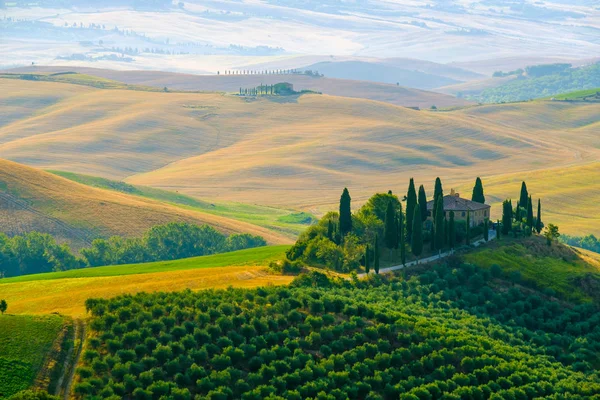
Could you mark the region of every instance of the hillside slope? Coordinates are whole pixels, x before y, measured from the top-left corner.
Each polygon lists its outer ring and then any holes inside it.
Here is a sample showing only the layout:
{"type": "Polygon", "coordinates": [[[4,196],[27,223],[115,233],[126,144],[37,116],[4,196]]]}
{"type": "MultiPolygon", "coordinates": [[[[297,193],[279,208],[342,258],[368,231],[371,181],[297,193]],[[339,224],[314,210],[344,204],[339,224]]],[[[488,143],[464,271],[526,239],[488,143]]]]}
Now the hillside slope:
{"type": "MultiPolygon", "coordinates": [[[[470,192],[475,176],[489,177],[510,174],[517,180],[534,171],[540,175],[539,185],[553,178],[542,171],[552,168],[576,167],[598,160],[600,156],[600,139],[597,134],[600,118],[596,103],[543,101],[470,107],[446,112],[417,111],[380,102],[323,95],[311,95],[249,99],[213,93],[156,93],[128,90],[105,90],[59,83],[4,80],[0,100],[8,122],[0,127],[0,157],[43,168],[81,173],[177,191],[203,199],[309,210],[317,215],[338,201],[341,188],[349,187],[355,208],[377,191],[405,191],[408,179],[413,177],[428,188],[438,175],[447,189],[460,186],[470,192]]],[[[514,197],[518,186],[496,190],[486,183],[486,190],[498,196],[514,197]]],[[[565,232],[579,234],[600,232],[595,225],[590,232],[582,232],[568,220],[563,220],[565,232]]],[[[586,182],[576,188],[580,195],[586,192],[586,182]]],[[[592,191],[590,199],[600,198],[592,191]]]]}
{"type": "MultiPolygon", "coordinates": [[[[87,74],[131,84],[154,87],[162,89],[166,87],[173,90],[198,91],[239,92],[240,87],[245,88],[256,87],[262,84],[269,85],[284,82],[288,82],[294,85],[295,90],[311,90],[331,95],[344,97],[359,98],[382,101],[401,106],[428,108],[434,105],[438,107],[452,107],[469,105],[474,103],[464,99],[459,99],[448,95],[386,83],[381,83],[364,80],[337,79],[327,77],[319,78],[302,75],[289,74],[275,75],[268,74],[252,75],[197,75],[155,71],[124,71],[77,67],[26,67],[12,70],[14,72],[36,72],[53,73],[71,71],[87,74]]],[[[451,80],[446,78],[440,78],[440,85],[449,84],[451,80]]]]}
{"type": "Polygon", "coordinates": [[[225,233],[237,233],[246,232],[262,236],[271,243],[286,243],[291,240],[285,236],[255,225],[218,216],[180,208],[160,202],[120,193],[85,186],[46,172],[5,160],[0,160],[0,218],[2,230],[10,235],[20,234],[34,230],[52,234],[62,241],[67,241],[77,248],[89,244],[93,238],[115,235],[130,236],[140,235],[151,226],[176,221],[182,221],[199,224],[208,224],[225,233]]]}

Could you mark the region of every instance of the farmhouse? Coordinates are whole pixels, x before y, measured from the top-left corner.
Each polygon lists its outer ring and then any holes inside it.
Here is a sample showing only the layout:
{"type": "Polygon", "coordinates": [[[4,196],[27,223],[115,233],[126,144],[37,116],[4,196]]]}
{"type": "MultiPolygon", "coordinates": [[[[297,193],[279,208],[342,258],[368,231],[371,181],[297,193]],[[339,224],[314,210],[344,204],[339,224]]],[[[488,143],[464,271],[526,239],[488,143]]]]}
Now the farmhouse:
{"type": "MultiPolygon", "coordinates": [[[[443,207],[446,219],[449,219],[449,215],[450,211],[454,211],[455,216],[455,220],[466,220],[468,215],[470,214],[470,218],[471,226],[478,226],[484,223],[485,219],[489,219],[491,206],[462,198],[452,189],[450,194],[443,197],[443,207]]],[[[431,220],[433,211],[434,201],[427,202],[428,220],[431,220]]]]}

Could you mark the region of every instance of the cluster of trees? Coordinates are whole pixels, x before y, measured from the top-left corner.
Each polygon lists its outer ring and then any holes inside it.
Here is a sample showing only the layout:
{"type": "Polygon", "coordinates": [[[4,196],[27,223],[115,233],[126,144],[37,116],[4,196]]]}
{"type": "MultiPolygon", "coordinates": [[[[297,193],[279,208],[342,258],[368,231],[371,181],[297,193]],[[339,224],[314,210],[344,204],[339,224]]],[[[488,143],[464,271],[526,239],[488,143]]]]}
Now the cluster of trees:
{"type": "MultiPolygon", "coordinates": [[[[490,227],[487,218],[481,226],[473,227],[468,213],[466,220],[457,220],[453,211],[445,212],[444,208],[442,181],[437,177],[435,185],[432,220],[428,222],[427,196],[424,186],[420,186],[417,194],[414,179],[410,180],[407,193],[403,198],[406,204],[405,212],[399,198],[391,192],[374,194],[355,214],[351,210],[351,199],[348,189],[345,188],[340,199],[339,212],[329,212],[315,225],[307,229],[287,253],[287,258],[291,261],[299,261],[343,272],[350,272],[363,266],[368,274],[372,268],[378,274],[381,260],[381,251],[384,247],[389,253],[388,261],[395,262],[398,255],[402,265],[406,263],[409,252],[418,260],[426,251],[425,244],[429,244],[431,254],[447,249],[452,250],[462,243],[469,245],[472,238],[483,234],[485,240],[490,227]]],[[[477,177],[472,196],[473,201],[486,203],[481,179],[477,177]]]]}
{"type": "Polygon", "coordinates": [[[600,240],[593,234],[581,237],[577,236],[573,236],[562,234],[559,239],[563,243],[595,252],[600,253],[600,240]]]}
{"type": "Polygon", "coordinates": [[[298,277],[291,286],[191,292],[128,295],[110,299],[89,299],[85,306],[91,315],[90,330],[74,390],[78,398],[195,399],[395,399],[410,400],[433,399],[520,399],[549,398],[598,399],[600,383],[597,369],[600,365],[600,311],[592,304],[566,306],[553,298],[554,294],[524,289],[505,280],[500,269],[484,270],[453,259],[406,278],[374,276],[365,280],[330,279],[317,271],[298,277]]]}
{"type": "MultiPolygon", "coordinates": [[[[529,194],[526,183],[522,181],[520,196],[515,207],[513,207],[512,199],[507,199],[503,202],[502,209],[502,222],[498,221],[499,228],[499,235],[507,235],[511,234],[515,237],[522,236],[530,236],[535,232],[540,235],[544,226],[541,216],[541,199],[538,199],[536,215],[534,218],[534,205],[532,198],[529,194]]],[[[554,224],[549,224],[545,233],[546,237],[550,237],[549,244],[556,238],[555,231],[558,232],[558,228],[554,224]],[[546,235],[549,232],[553,232],[550,236],[546,235]]]]}
{"type": "Polygon", "coordinates": [[[78,268],[169,260],[206,255],[262,246],[266,246],[266,241],[261,237],[248,234],[234,234],[227,236],[207,225],[200,226],[184,223],[171,223],[152,227],[140,238],[126,238],[115,236],[108,239],[97,239],[92,242],[90,247],[81,249],[80,256],[76,256],[66,244],[59,245],[51,235],[34,232],[10,238],[0,233],[0,277],[5,277],[66,270],[78,268]]]}
{"type": "Polygon", "coordinates": [[[240,96],[253,96],[268,95],[272,95],[277,94],[276,85],[265,85],[261,84],[260,86],[251,88],[241,88],[240,86],[239,93],[240,96]]]}
{"type": "Polygon", "coordinates": [[[224,73],[226,75],[287,75],[291,74],[300,75],[305,75],[317,77],[321,77],[325,76],[317,71],[309,70],[302,71],[294,69],[278,69],[276,70],[225,70],[224,73]]]}
{"type": "Polygon", "coordinates": [[[532,77],[513,80],[496,88],[487,89],[476,95],[466,97],[470,99],[485,103],[494,103],[518,101],[547,97],[570,92],[582,90],[592,89],[600,87],[600,63],[578,68],[566,68],[563,66],[546,66],[528,67],[526,73],[532,77]]]}

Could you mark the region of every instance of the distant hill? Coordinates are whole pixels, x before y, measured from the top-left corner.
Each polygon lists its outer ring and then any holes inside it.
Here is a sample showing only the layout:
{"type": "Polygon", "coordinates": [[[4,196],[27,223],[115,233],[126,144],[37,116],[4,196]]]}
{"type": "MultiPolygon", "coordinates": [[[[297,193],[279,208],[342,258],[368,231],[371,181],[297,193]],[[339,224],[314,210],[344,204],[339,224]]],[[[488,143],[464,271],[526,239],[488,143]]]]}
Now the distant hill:
{"type": "Polygon", "coordinates": [[[121,71],[90,68],[66,67],[25,67],[8,71],[22,73],[30,72],[53,73],[71,71],[96,76],[129,84],[147,86],[161,89],[165,87],[174,90],[222,92],[238,92],[240,88],[256,87],[262,84],[269,85],[284,82],[288,82],[294,85],[295,90],[311,90],[331,95],[380,101],[402,106],[428,108],[434,105],[440,108],[470,105],[472,102],[447,95],[389,84],[345,79],[336,79],[328,77],[317,78],[304,75],[288,74],[278,75],[272,74],[250,75],[195,75],[156,71],[121,71]]]}
{"type": "MultiPolygon", "coordinates": [[[[578,167],[600,159],[600,139],[597,134],[600,115],[594,103],[541,101],[468,107],[451,111],[413,110],[382,102],[324,95],[249,98],[211,93],[158,93],[132,90],[102,89],[61,83],[2,80],[1,102],[0,157],[42,168],[91,175],[174,191],[219,203],[232,202],[306,211],[317,216],[339,201],[339,193],[344,186],[349,188],[356,208],[376,191],[405,191],[410,176],[430,189],[435,177],[441,177],[447,190],[453,187],[469,192],[476,176],[485,177],[486,191],[495,195],[493,202],[516,196],[521,180],[535,174],[534,196],[549,187],[555,188],[542,197],[557,199],[548,214],[559,221],[565,233],[578,234],[600,233],[598,224],[565,217],[558,201],[571,203],[559,187],[551,186],[557,179],[548,170],[552,168],[578,167]],[[492,185],[492,178],[510,174],[510,184],[492,185]]],[[[577,201],[591,199],[580,207],[589,211],[600,194],[581,185],[573,187],[577,201]]],[[[572,212],[593,221],[592,213],[576,209],[572,212]]],[[[594,176],[591,171],[585,178],[591,182],[594,176]]],[[[492,214],[501,212],[495,206],[492,214]]]]}
{"type": "Polygon", "coordinates": [[[193,210],[188,210],[163,203],[130,195],[85,186],[43,171],[5,160],[0,160],[0,230],[10,236],[33,231],[53,234],[60,241],[69,243],[75,248],[86,246],[95,238],[114,235],[129,236],[139,235],[152,226],[173,221],[182,221],[200,224],[208,224],[225,233],[241,233],[246,232],[262,236],[271,243],[286,243],[290,241],[287,237],[255,225],[193,210]]]}
{"type": "Polygon", "coordinates": [[[466,78],[473,79],[481,76],[472,72],[449,66],[446,71],[441,64],[429,63],[398,59],[391,59],[380,62],[350,61],[330,62],[320,62],[300,69],[314,70],[331,78],[381,82],[391,84],[426,90],[462,82],[466,78]],[[424,64],[428,72],[418,70],[424,64]],[[446,75],[459,76],[463,79],[456,79],[446,75]]]}
{"type": "Polygon", "coordinates": [[[472,100],[486,103],[509,102],[540,98],[552,96],[573,91],[593,89],[600,86],[600,63],[576,68],[569,68],[569,64],[561,64],[527,67],[524,74],[499,86],[492,88],[487,88],[478,93],[466,97],[472,100]],[[526,71],[536,69],[544,69],[549,71],[534,74],[526,71]],[[557,71],[552,72],[553,69],[557,71]]]}

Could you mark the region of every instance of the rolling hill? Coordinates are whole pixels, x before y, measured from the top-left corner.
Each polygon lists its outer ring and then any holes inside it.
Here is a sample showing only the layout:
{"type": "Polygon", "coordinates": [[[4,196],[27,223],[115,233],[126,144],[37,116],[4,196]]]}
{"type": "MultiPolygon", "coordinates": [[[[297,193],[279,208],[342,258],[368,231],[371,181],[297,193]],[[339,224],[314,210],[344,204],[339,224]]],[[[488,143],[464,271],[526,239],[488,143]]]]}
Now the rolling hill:
{"type": "MultiPolygon", "coordinates": [[[[539,186],[552,177],[543,174],[548,168],[581,166],[598,160],[600,140],[596,134],[600,118],[594,103],[541,101],[469,107],[452,111],[417,111],[381,102],[324,95],[278,96],[253,99],[214,93],[160,93],[114,89],[100,89],[60,83],[4,80],[0,100],[6,121],[0,128],[0,156],[40,168],[74,172],[121,180],[133,184],[178,191],[208,201],[244,203],[305,210],[318,214],[327,211],[338,201],[341,188],[349,187],[356,207],[377,191],[404,191],[410,176],[429,187],[437,175],[441,177],[447,190],[451,187],[469,187],[477,175],[487,178],[509,174],[516,181],[532,174],[539,175],[539,186]]],[[[564,218],[561,227],[566,233],[583,234],[600,232],[594,224],[579,224],[564,218]]],[[[504,189],[496,191],[490,182],[485,189],[496,196],[515,196],[519,183],[498,186],[504,189]]],[[[582,183],[574,191],[584,193],[587,185],[582,183]]],[[[558,209],[552,208],[546,217],[553,218],[558,209]]],[[[561,195],[559,187],[549,197],[561,195]]]]}
{"type": "MultiPolygon", "coordinates": [[[[240,87],[245,88],[256,87],[262,84],[268,85],[284,82],[288,82],[294,85],[295,90],[311,90],[335,96],[362,98],[390,103],[401,106],[428,108],[434,105],[438,107],[453,107],[474,104],[467,100],[456,98],[448,95],[401,86],[395,84],[371,82],[366,80],[337,79],[326,77],[319,78],[303,75],[290,74],[274,75],[269,74],[249,75],[197,75],[155,71],[125,71],[78,67],[36,67],[16,68],[10,71],[16,73],[46,73],[77,72],[134,85],[148,86],[160,89],[166,87],[173,90],[221,92],[238,92],[240,87]]],[[[441,78],[448,82],[453,81],[448,78],[441,78]]]]}
{"type": "Polygon", "coordinates": [[[131,236],[139,235],[152,226],[173,221],[182,221],[199,224],[208,224],[225,233],[246,232],[262,236],[271,243],[286,243],[290,241],[289,237],[256,225],[219,216],[177,207],[173,205],[131,195],[86,186],[46,172],[5,160],[0,160],[0,218],[2,230],[10,235],[20,234],[31,231],[38,231],[52,234],[60,241],[67,241],[75,248],[86,246],[96,237],[108,237],[112,235],[131,236]]]}

